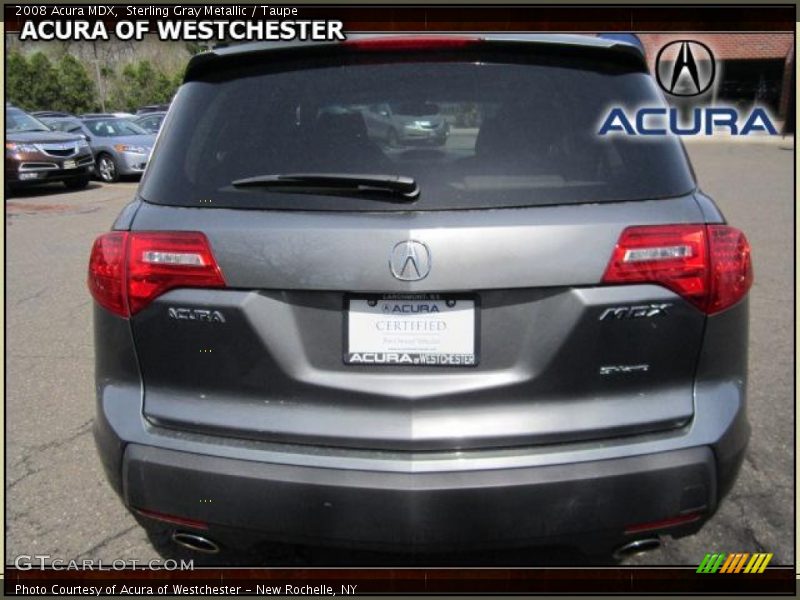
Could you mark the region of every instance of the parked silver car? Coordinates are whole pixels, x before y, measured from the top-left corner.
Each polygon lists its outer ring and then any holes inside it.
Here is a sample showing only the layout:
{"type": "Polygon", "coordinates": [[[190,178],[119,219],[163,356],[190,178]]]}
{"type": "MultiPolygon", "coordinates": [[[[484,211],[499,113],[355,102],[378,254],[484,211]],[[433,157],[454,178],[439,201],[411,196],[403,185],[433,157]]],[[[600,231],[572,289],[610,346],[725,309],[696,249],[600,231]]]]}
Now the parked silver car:
{"type": "Polygon", "coordinates": [[[102,180],[109,183],[116,182],[120,176],[141,174],[146,166],[155,140],[155,136],[129,120],[115,117],[81,119],[75,118],[46,118],[42,120],[54,130],[83,134],[89,143],[96,160],[96,175],[102,180]]]}
{"type": "Polygon", "coordinates": [[[402,103],[386,103],[374,104],[367,107],[362,112],[369,137],[390,146],[433,145],[441,146],[445,144],[449,133],[449,125],[441,114],[438,105],[428,102],[406,102],[402,103]]]}

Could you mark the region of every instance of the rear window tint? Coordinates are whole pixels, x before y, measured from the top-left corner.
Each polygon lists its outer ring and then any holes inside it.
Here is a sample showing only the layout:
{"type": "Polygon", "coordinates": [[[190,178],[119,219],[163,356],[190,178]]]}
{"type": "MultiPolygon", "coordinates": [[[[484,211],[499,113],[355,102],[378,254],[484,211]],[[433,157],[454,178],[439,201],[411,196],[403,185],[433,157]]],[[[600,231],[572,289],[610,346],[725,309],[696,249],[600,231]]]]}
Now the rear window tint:
{"type": "Polygon", "coordinates": [[[552,204],[620,201],[672,197],[690,192],[695,185],[680,144],[674,139],[646,140],[595,135],[609,107],[664,103],[648,74],[623,68],[592,68],[573,62],[541,64],[493,59],[489,60],[370,62],[323,62],[241,67],[184,84],[177,96],[141,188],[141,196],[148,202],[185,206],[331,210],[426,210],[532,206],[552,204]],[[361,198],[288,193],[284,190],[232,187],[231,182],[242,178],[299,172],[401,175],[417,179],[421,194],[414,204],[400,205],[361,198]]]}

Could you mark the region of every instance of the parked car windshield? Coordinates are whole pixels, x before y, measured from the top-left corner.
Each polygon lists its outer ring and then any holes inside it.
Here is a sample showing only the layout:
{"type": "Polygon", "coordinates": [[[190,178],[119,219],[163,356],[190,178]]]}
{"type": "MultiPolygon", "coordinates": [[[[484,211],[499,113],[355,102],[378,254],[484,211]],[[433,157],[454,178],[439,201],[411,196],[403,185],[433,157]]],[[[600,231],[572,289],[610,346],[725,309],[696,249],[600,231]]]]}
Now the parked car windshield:
{"type": "Polygon", "coordinates": [[[73,133],[74,132],[80,132],[82,128],[81,123],[76,119],[55,118],[49,117],[51,118],[42,118],[42,121],[52,129],[54,130],[73,133]]]}
{"type": "Polygon", "coordinates": [[[49,131],[48,127],[40,121],[19,109],[6,109],[6,132],[26,132],[49,131]]]}
{"type": "Polygon", "coordinates": [[[114,137],[136,135],[144,135],[148,133],[136,124],[124,119],[99,119],[97,120],[88,120],[84,123],[91,133],[99,137],[114,137]]]}
{"type": "Polygon", "coordinates": [[[490,60],[369,63],[341,63],[331,62],[232,68],[183,85],[175,101],[177,105],[165,122],[162,140],[142,184],[141,196],[149,202],[201,206],[329,210],[406,210],[410,208],[355,198],[288,193],[280,189],[237,188],[232,181],[264,175],[307,172],[399,175],[416,179],[422,192],[413,210],[501,207],[636,200],[678,196],[694,190],[694,181],[678,141],[667,138],[646,141],[596,135],[609,107],[664,104],[650,76],[638,69],[563,59],[538,63],[490,60]],[[403,118],[389,118],[384,106],[403,118]]]}
{"type": "Polygon", "coordinates": [[[140,127],[150,133],[157,133],[164,118],[164,114],[147,114],[147,115],[136,118],[134,122],[140,127]]]}

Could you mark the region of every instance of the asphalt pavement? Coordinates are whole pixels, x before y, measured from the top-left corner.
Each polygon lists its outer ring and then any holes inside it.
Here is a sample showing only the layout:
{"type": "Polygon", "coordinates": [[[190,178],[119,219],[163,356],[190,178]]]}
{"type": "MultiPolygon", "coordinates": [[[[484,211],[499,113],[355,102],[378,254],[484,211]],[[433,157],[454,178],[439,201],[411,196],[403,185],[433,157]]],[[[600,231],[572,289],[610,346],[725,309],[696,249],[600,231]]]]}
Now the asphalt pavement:
{"type": "MultiPolygon", "coordinates": [[[[122,206],[132,198],[137,184],[130,182],[109,185],[94,183],[86,190],[66,194],[61,186],[20,193],[6,202],[6,562],[18,555],[45,554],[58,559],[157,559],[143,532],[125,510],[104,479],[90,431],[94,410],[91,300],[85,285],[88,253],[94,236],[108,229],[122,206]]],[[[628,564],[697,565],[706,552],[774,552],[773,564],[794,564],[794,305],[794,220],[793,155],[791,141],[766,143],[710,142],[687,146],[703,189],[715,199],[730,223],[745,230],[752,244],[756,281],[751,294],[749,413],[753,431],[749,451],[737,484],[714,517],[697,535],[680,540],[666,540],[661,549],[626,560],[628,564]]]]}

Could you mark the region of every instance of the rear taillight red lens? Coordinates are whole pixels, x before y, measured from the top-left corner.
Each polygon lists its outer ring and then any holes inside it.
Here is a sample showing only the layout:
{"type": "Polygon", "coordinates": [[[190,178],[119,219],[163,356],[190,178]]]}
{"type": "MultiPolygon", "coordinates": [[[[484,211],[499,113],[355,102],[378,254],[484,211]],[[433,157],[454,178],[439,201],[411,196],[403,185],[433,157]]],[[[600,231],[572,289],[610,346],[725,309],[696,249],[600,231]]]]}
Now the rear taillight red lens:
{"type": "Polygon", "coordinates": [[[132,316],[144,308],[155,298],[169,290],[182,287],[194,287],[213,288],[225,286],[225,281],[211,251],[207,238],[200,232],[111,232],[101,236],[95,241],[89,263],[88,284],[90,291],[99,304],[114,313],[124,317],[132,316]]]}
{"type": "Polygon", "coordinates": [[[171,289],[182,287],[196,287],[207,288],[224,287],[225,283],[206,238],[202,233],[192,232],[138,232],[130,234],[128,253],[128,302],[131,315],[135,314],[150,303],[156,297],[171,289]]]}
{"type": "Polygon", "coordinates": [[[708,314],[714,314],[731,306],[743,298],[751,287],[753,278],[749,244],[741,231],[725,225],[669,225],[628,227],[621,235],[603,278],[603,283],[613,284],[628,283],[653,283],[669,288],[708,314]]]}
{"type": "Polygon", "coordinates": [[[344,47],[360,51],[371,51],[375,52],[394,51],[442,50],[463,48],[480,42],[482,38],[470,36],[449,36],[426,35],[422,36],[393,36],[358,39],[351,39],[342,43],[344,47]]]}
{"type": "Polygon", "coordinates": [[[708,233],[711,262],[710,284],[711,292],[706,312],[712,314],[723,310],[736,303],[746,295],[753,283],[753,274],[750,245],[742,232],[734,228],[721,225],[710,225],[706,227],[708,233]]]}
{"type": "Polygon", "coordinates": [[[127,316],[127,307],[125,297],[125,260],[128,232],[112,232],[99,236],[94,242],[89,261],[88,286],[92,295],[101,306],[116,314],[127,316]]]}

